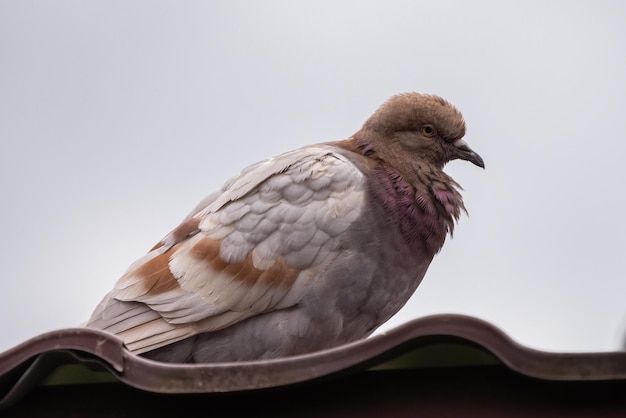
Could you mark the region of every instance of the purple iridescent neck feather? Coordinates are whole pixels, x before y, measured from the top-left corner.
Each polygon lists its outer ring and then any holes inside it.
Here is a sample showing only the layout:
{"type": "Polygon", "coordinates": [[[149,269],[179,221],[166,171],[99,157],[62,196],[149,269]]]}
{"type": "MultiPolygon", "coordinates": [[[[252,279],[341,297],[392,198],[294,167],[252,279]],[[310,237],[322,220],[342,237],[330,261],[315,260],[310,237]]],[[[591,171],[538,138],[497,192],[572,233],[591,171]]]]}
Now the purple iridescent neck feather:
{"type": "Polygon", "coordinates": [[[363,156],[379,161],[372,173],[379,187],[373,188],[375,196],[381,203],[390,217],[398,226],[403,237],[412,251],[420,251],[431,257],[435,255],[443,246],[447,232],[452,235],[455,221],[459,218],[461,210],[465,210],[460,194],[456,189],[461,187],[441,170],[434,167],[420,166],[420,162],[416,162],[418,179],[409,179],[377,156],[376,152],[370,143],[360,142],[357,147],[363,156]],[[421,184],[421,188],[414,187],[416,183],[421,184]],[[411,180],[418,180],[412,184],[411,180]]]}

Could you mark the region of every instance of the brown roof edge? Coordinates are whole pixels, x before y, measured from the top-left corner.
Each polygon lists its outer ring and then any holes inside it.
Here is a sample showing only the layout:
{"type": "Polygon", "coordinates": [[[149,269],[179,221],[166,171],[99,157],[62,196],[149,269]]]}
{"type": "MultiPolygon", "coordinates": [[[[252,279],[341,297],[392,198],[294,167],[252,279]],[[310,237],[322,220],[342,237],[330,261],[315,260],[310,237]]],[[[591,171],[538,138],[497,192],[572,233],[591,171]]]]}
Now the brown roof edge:
{"type": "Polygon", "coordinates": [[[469,316],[446,314],[425,317],[408,322],[380,335],[331,349],[304,355],[272,360],[249,362],[205,364],[171,364],[155,362],[135,355],[128,351],[117,337],[100,331],[86,328],[63,329],[42,334],[0,354],[0,408],[9,406],[34,386],[42,383],[57,366],[70,363],[93,364],[106,368],[116,379],[135,388],[157,393],[199,393],[243,391],[291,385],[315,380],[332,375],[366,369],[414,349],[435,343],[455,341],[479,347],[492,354],[509,369],[527,376],[539,379],[581,381],[626,379],[626,351],[590,353],[560,353],[535,350],[518,344],[490,323],[469,316]]]}

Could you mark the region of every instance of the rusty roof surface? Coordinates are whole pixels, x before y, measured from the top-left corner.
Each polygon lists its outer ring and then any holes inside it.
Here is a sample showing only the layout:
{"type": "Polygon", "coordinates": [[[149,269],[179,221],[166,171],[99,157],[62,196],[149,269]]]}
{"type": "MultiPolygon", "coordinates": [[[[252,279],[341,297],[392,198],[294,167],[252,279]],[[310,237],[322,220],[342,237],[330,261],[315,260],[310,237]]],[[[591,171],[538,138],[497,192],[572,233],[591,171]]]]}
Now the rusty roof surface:
{"type": "MultiPolygon", "coordinates": [[[[348,374],[368,369],[403,367],[402,357],[416,350],[434,347],[439,354],[437,362],[432,356],[421,360],[419,367],[436,367],[449,352],[441,347],[460,346],[465,348],[465,354],[470,353],[469,363],[489,363],[490,359],[519,374],[538,379],[554,381],[603,381],[626,380],[626,351],[589,353],[563,353],[540,351],[520,345],[490,323],[469,316],[446,314],[425,317],[408,322],[385,333],[331,349],[304,355],[272,360],[248,362],[209,364],[171,364],[156,362],[133,354],[126,349],[120,339],[110,334],[87,328],[63,329],[42,334],[0,354],[0,409],[10,406],[40,384],[54,384],[59,378],[59,370],[65,370],[64,383],[83,383],[86,376],[72,378],[71,367],[78,366],[87,371],[86,378],[88,382],[113,380],[144,391],[165,394],[187,394],[237,392],[297,385],[348,374]]],[[[446,359],[452,364],[459,359],[446,359]]]]}

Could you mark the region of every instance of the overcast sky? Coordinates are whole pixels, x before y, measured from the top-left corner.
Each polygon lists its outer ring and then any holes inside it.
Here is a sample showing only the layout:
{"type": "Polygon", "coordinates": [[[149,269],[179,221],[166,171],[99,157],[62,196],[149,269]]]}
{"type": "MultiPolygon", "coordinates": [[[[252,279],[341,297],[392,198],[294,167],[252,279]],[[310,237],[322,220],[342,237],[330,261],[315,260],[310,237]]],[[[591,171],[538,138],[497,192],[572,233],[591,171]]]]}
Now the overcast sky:
{"type": "Polygon", "coordinates": [[[183,218],[199,200],[250,163],[310,143],[347,138],[389,95],[409,91],[440,94],[461,109],[468,124],[467,142],[485,158],[486,171],[465,162],[454,161],[445,168],[462,186],[470,217],[463,217],[410,302],[383,329],[429,314],[451,312],[473,315],[494,323],[522,344],[543,349],[573,351],[614,350],[623,345],[626,331],[626,227],[623,159],[626,153],[626,3],[617,1],[308,1],[0,1],[0,184],[1,202],[0,351],[42,332],[81,324],[122,273],[183,218]]]}

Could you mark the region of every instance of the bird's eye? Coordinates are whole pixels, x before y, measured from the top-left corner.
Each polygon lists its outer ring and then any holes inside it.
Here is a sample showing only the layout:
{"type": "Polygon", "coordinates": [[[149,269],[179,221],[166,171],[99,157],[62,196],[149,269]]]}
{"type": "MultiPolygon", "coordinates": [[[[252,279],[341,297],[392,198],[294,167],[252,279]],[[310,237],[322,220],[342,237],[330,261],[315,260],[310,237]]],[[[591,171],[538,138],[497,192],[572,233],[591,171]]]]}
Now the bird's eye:
{"type": "Polygon", "coordinates": [[[432,125],[426,124],[427,125],[423,125],[421,129],[422,134],[427,137],[432,137],[436,134],[436,130],[435,129],[432,125]]]}

